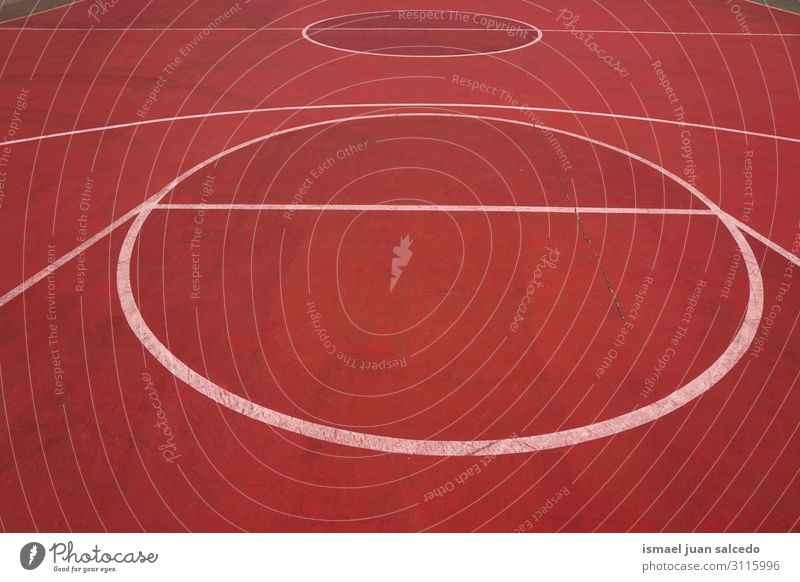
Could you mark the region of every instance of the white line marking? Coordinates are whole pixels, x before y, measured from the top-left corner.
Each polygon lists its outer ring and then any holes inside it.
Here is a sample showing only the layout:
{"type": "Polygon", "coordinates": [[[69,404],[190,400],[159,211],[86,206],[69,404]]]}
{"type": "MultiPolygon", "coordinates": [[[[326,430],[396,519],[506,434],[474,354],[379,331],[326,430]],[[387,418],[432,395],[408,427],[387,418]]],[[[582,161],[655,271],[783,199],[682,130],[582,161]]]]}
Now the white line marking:
{"type": "MultiPolygon", "coordinates": [[[[598,29],[582,29],[578,32],[597,34],[654,35],[677,36],[732,36],[755,37],[799,37],[800,33],[762,33],[699,31],[658,31],[636,30],[598,29]]],[[[6,27],[0,26],[0,31],[35,31],[52,32],[56,31],[79,32],[95,31],[102,32],[196,32],[204,29],[197,27],[172,27],[168,28],[148,27],[43,27],[6,27]]],[[[428,28],[366,27],[360,28],[350,27],[349,28],[321,29],[317,30],[386,31],[406,30],[431,31],[453,30],[460,31],[486,31],[486,28],[428,28]]],[[[302,31],[303,27],[221,27],[214,30],[221,32],[297,32],[302,31]]],[[[558,29],[538,29],[544,33],[573,33],[569,30],[560,28],[558,29]]],[[[507,32],[499,30],[495,32],[507,32]]]]}
{"type": "MultiPolygon", "coordinates": [[[[756,33],[734,32],[688,31],[652,31],[630,30],[571,30],[562,28],[558,29],[532,29],[523,29],[523,32],[539,30],[543,33],[567,33],[572,34],[578,32],[596,34],[620,34],[643,35],[688,36],[763,36],[767,37],[800,36],[800,33],[756,33]]],[[[340,28],[317,28],[311,30],[320,31],[403,31],[407,30],[424,31],[476,31],[509,33],[503,29],[489,30],[482,28],[395,28],[362,27],[340,28]]],[[[282,29],[286,30],[298,30],[296,29],[282,29]]]]}
{"type": "MultiPolygon", "coordinates": [[[[609,144],[562,130],[545,128],[555,132],[572,136],[623,154],[656,170],[680,185],[712,209],[731,234],[739,249],[748,273],[749,294],[747,308],[743,321],[735,336],[722,355],[695,378],[669,395],[640,409],[603,421],[578,428],[531,436],[482,441],[434,440],[407,439],[363,433],[327,426],[293,417],[256,404],[228,391],[199,374],[175,356],[153,333],[144,320],[133,295],[131,277],[131,259],[140,230],[157,203],[181,182],[204,167],[235,151],[286,132],[274,132],[221,152],[182,174],[150,199],[151,203],[133,222],[122,244],[117,269],[117,288],[123,311],[132,330],[146,348],[177,378],[219,404],[265,424],[312,438],[346,446],[393,453],[436,456],[458,456],[523,453],[572,445],[608,436],[649,423],[679,408],[709,390],[732,369],[745,354],[756,334],[763,312],[763,287],[760,269],[752,250],[732,217],[723,212],[704,195],[678,176],[648,160],[609,144]]],[[[368,118],[417,117],[464,117],[464,114],[410,113],[373,115],[368,118]]],[[[365,118],[353,117],[318,122],[314,125],[341,123],[365,118]]],[[[536,127],[534,124],[497,118],[481,118],[489,120],[536,127]]]]}
{"type": "Polygon", "coordinates": [[[520,111],[533,111],[627,120],[678,126],[683,127],[692,127],[714,131],[759,137],[796,143],[800,143],[800,138],[756,132],[746,130],[688,122],[681,122],[673,120],[611,113],[553,108],[516,106],[492,104],[456,103],[405,103],[332,104],[324,105],[289,106],[224,111],[151,119],[61,132],[0,142],[0,146],[10,145],[69,136],[163,123],[171,123],[175,121],[276,112],[305,110],[383,108],[451,108],[456,107],[468,109],[490,109],[520,111]]]}
{"type": "Polygon", "coordinates": [[[511,33],[506,29],[491,29],[476,27],[469,28],[449,27],[311,27],[306,30],[318,32],[355,31],[359,32],[366,31],[374,31],[378,32],[393,31],[422,31],[426,32],[431,31],[439,32],[456,31],[478,31],[500,33],[507,35],[520,32],[538,32],[541,30],[530,25],[525,25],[529,28],[523,28],[513,29],[511,33]]]}
{"type": "Polygon", "coordinates": [[[255,211],[347,211],[360,212],[364,211],[381,212],[460,212],[513,213],[550,213],[573,214],[577,212],[584,214],[641,214],[664,215],[716,215],[711,209],[645,208],[569,207],[541,206],[483,205],[425,205],[397,204],[205,204],[189,204],[171,203],[155,205],[153,209],[182,210],[232,210],[255,211]]]}

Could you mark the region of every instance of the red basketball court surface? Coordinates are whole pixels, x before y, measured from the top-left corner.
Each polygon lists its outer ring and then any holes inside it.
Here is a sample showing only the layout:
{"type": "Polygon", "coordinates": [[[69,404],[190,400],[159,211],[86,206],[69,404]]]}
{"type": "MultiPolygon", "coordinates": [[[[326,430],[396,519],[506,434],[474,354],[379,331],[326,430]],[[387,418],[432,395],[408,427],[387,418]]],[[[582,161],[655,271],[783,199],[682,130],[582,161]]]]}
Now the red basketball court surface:
{"type": "Polygon", "coordinates": [[[139,1],[79,2],[0,23],[0,237],[0,492],[0,525],[6,531],[797,531],[800,518],[800,392],[800,216],[799,15],[749,1],[572,2],[431,2],[408,11],[386,2],[139,1]]]}

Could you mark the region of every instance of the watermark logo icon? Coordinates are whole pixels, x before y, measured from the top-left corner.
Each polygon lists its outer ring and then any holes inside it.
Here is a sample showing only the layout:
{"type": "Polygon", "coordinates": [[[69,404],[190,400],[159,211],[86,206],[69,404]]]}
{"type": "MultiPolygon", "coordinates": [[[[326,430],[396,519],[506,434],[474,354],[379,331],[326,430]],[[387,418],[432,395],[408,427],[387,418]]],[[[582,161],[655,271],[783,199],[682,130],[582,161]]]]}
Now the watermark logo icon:
{"type": "Polygon", "coordinates": [[[42,544],[35,542],[30,542],[23,546],[20,552],[20,562],[23,568],[27,570],[33,570],[40,566],[44,559],[46,552],[44,547],[42,544]]]}
{"type": "Polygon", "coordinates": [[[393,249],[395,257],[392,258],[391,273],[389,288],[390,292],[393,291],[403,272],[403,270],[409,263],[413,254],[410,247],[413,241],[407,233],[400,241],[400,244],[393,249]]]}

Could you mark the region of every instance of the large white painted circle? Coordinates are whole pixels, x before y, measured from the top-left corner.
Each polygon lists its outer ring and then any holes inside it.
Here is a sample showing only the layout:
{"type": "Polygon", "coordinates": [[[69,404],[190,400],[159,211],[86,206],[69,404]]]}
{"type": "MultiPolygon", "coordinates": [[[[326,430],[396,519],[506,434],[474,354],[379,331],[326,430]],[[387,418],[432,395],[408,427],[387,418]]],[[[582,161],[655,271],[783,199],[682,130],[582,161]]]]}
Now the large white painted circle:
{"type": "Polygon", "coordinates": [[[690,184],[657,164],[621,148],[575,133],[522,121],[487,116],[452,113],[415,113],[367,114],[328,120],[280,130],[248,141],[223,151],[184,172],[151,198],[134,220],[123,242],[117,266],[118,295],[126,318],[136,336],[154,357],[180,380],[221,405],[270,426],[331,443],[382,452],[433,456],[455,456],[515,454],[568,446],[613,435],[651,422],[674,411],[703,394],[726,375],[745,354],[756,334],[763,312],[763,288],[761,272],[751,248],[733,219],[690,184]],[[662,173],[667,178],[679,184],[711,209],[728,230],[739,248],[748,274],[749,295],[747,309],[740,328],[723,354],[695,378],[667,396],[644,407],[616,417],[577,428],[537,435],[491,440],[431,440],[390,437],[341,429],[301,419],[261,406],[232,393],[199,374],[179,359],[153,334],[143,317],[133,296],[130,268],[132,254],[139,232],[153,209],[165,195],[194,173],[228,155],[257,143],[282,135],[310,128],[352,121],[399,117],[444,117],[486,120],[538,128],[582,140],[624,155],[662,173]]]}
{"type": "MultiPolygon", "coordinates": [[[[386,11],[364,12],[347,14],[320,20],[310,23],[302,29],[301,34],[304,39],[319,46],[348,53],[386,57],[413,58],[456,58],[500,54],[527,48],[540,41],[543,35],[541,30],[530,23],[506,17],[466,11],[443,10],[440,12],[468,14],[475,16],[484,16],[510,22],[514,22],[524,26],[526,31],[535,32],[534,38],[528,42],[520,45],[498,50],[467,52],[460,54],[425,54],[391,53],[372,51],[363,51],[351,49],[333,44],[324,43],[313,38],[309,31],[315,28],[319,28],[319,24],[339,18],[360,17],[394,11],[388,10],[386,11]]],[[[384,47],[382,50],[410,47],[384,47]]],[[[440,30],[447,31],[446,27],[440,30]]]]}

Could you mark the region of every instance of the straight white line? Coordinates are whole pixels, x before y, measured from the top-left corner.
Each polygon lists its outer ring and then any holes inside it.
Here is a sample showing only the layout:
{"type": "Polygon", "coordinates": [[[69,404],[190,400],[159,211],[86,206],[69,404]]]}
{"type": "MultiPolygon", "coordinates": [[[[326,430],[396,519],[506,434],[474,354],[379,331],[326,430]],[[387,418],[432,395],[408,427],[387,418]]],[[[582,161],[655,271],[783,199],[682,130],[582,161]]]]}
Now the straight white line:
{"type": "Polygon", "coordinates": [[[711,209],[647,208],[568,207],[542,206],[484,205],[464,205],[356,204],[211,204],[195,203],[193,204],[156,204],[153,209],[172,210],[232,210],[255,211],[308,211],[393,212],[473,212],[496,213],[550,213],[573,214],[577,212],[585,214],[640,214],[663,215],[716,215],[711,209]]]}
{"type": "MultiPolygon", "coordinates": [[[[558,29],[538,29],[543,32],[552,33],[568,33],[572,34],[578,32],[584,33],[607,34],[656,35],[707,36],[800,36],[800,33],[747,33],[739,31],[723,32],[701,31],[658,31],[603,29],[577,29],[573,30],[560,28],[558,29]]],[[[407,30],[424,31],[479,31],[503,33],[511,36],[520,32],[534,32],[536,29],[526,28],[497,29],[475,28],[389,28],[367,27],[338,28],[311,27],[309,31],[327,32],[332,31],[403,31],[407,30]]]]}
{"type": "Polygon", "coordinates": [[[747,130],[665,119],[611,113],[553,108],[504,105],[497,104],[455,103],[405,102],[403,103],[369,103],[289,106],[222,111],[152,119],[61,132],[0,142],[2,146],[117,129],[163,123],[171,123],[175,121],[261,113],[308,110],[376,108],[437,108],[492,109],[517,111],[555,113],[637,121],[684,127],[692,127],[721,132],[760,137],[796,143],[800,143],[800,138],[756,132],[747,130]]]}
{"type": "MultiPolygon", "coordinates": [[[[581,33],[608,34],[646,35],[687,36],[734,36],[757,37],[799,37],[800,33],[750,33],[740,32],[688,31],[669,31],[581,29],[581,33]]],[[[146,27],[17,27],[6,27],[0,26],[0,31],[6,30],[13,31],[45,31],[49,32],[58,31],[84,32],[88,31],[109,32],[133,32],[138,31],[149,32],[196,32],[204,29],[193,27],[174,27],[168,28],[146,27]]],[[[309,30],[318,31],[401,31],[405,30],[428,31],[476,31],[503,32],[508,34],[507,29],[490,30],[483,28],[406,28],[366,27],[360,28],[353,27],[349,28],[313,28],[309,30]]],[[[302,31],[300,27],[220,27],[214,31],[245,32],[273,32],[302,31]]],[[[573,31],[562,29],[539,29],[543,32],[550,33],[565,33],[573,31]]],[[[534,32],[534,29],[525,29],[519,28],[516,32],[529,30],[534,32]]]]}

